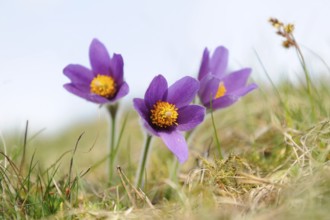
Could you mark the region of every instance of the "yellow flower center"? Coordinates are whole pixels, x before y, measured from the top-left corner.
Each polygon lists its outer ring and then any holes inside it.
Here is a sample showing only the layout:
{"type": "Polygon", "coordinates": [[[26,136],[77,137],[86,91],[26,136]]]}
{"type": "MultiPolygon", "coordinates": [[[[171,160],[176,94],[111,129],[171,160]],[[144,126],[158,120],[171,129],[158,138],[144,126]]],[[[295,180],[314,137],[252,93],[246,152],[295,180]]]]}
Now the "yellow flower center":
{"type": "Polygon", "coordinates": [[[110,98],[111,97],[115,94],[116,90],[116,85],[114,80],[112,77],[105,75],[101,75],[99,74],[91,81],[90,86],[90,92],[101,96],[106,98],[110,98]]]}
{"type": "Polygon", "coordinates": [[[225,86],[223,82],[220,82],[219,85],[217,92],[215,96],[215,99],[217,99],[224,96],[225,95],[227,91],[225,86]]]}
{"type": "Polygon", "coordinates": [[[178,111],[177,113],[178,108],[173,104],[167,103],[169,102],[158,101],[153,107],[153,108],[151,111],[151,116],[150,116],[152,124],[157,125],[157,126],[162,128],[166,128],[173,125],[178,125],[176,121],[177,121],[178,115],[178,111]]]}

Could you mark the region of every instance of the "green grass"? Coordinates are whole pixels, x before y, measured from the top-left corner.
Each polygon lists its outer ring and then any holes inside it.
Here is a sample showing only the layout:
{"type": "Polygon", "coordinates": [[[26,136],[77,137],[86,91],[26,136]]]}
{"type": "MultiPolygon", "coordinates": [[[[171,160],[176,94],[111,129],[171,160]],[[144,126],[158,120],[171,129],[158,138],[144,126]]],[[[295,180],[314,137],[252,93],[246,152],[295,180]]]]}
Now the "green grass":
{"type": "Polygon", "coordinates": [[[210,115],[189,137],[188,142],[190,149],[189,161],[179,167],[177,179],[171,177],[174,157],[158,138],[153,138],[147,169],[145,187],[141,190],[134,188],[134,180],[141,149],[145,138],[136,113],[132,109],[126,108],[130,112],[115,164],[118,165],[111,185],[108,184],[108,162],[104,159],[108,148],[109,136],[108,120],[103,115],[99,121],[74,125],[52,137],[47,137],[42,134],[30,134],[29,129],[13,134],[5,133],[0,144],[0,219],[38,219],[42,218],[71,219],[104,219],[108,218],[131,219],[135,218],[148,219],[202,219],[327,219],[330,205],[330,122],[329,117],[330,101],[330,91],[325,81],[318,82],[314,79],[314,87],[309,96],[305,86],[283,82],[276,86],[276,91],[271,87],[265,87],[260,83],[260,88],[229,108],[213,112],[216,125],[225,160],[216,158],[217,152],[213,138],[213,130],[210,115]]]}

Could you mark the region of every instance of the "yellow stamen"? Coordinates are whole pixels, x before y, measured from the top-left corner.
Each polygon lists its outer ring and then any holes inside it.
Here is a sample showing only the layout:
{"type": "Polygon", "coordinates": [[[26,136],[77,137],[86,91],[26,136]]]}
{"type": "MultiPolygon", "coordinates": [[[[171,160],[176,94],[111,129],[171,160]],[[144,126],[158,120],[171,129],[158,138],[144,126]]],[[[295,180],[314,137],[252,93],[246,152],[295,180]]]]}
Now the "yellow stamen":
{"type": "Polygon", "coordinates": [[[101,75],[99,74],[94,78],[90,84],[90,92],[101,96],[107,98],[111,98],[116,92],[116,85],[114,80],[112,77],[105,75],[101,75]]]}
{"type": "Polygon", "coordinates": [[[217,99],[224,96],[225,95],[227,91],[225,86],[223,82],[220,82],[219,85],[217,92],[215,96],[215,99],[217,99]]]}
{"type": "Polygon", "coordinates": [[[151,111],[151,115],[150,117],[152,124],[157,125],[157,126],[162,128],[166,128],[173,125],[178,125],[176,121],[177,121],[178,115],[178,111],[177,113],[178,108],[173,104],[167,103],[169,102],[158,101],[153,107],[153,108],[151,111]]]}

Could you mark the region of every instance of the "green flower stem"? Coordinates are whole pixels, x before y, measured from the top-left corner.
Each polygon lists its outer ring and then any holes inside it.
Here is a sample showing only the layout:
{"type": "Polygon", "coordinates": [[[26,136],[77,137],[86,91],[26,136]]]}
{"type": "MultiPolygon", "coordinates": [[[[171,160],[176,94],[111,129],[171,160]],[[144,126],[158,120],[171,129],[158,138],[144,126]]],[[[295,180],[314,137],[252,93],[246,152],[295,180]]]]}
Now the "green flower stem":
{"type": "Polygon", "coordinates": [[[143,151],[142,157],[141,157],[136,178],[135,186],[136,188],[140,188],[142,186],[142,182],[144,175],[145,167],[147,160],[148,153],[150,146],[152,136],[151,135],[147,135],[147,137],[145,145],[143,151]]]}

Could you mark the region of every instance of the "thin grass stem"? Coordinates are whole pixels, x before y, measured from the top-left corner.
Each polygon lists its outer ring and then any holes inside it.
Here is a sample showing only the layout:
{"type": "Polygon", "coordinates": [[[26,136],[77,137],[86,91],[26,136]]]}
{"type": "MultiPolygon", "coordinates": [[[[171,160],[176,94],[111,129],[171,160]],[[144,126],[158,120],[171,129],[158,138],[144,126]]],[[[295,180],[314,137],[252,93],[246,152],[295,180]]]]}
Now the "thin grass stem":
{"type": "MultiPolygon", "coordinates": [[[[312,94],[312,83],[308,69],[302,52],[299,45],[296,41],[293,35],[292,34],[290,35],[295,43],[295,46],[294,44],[298,57],[298,58],[303,69],[307,86],[307,92],[311,106],[311,109],[313,118],[314,120],[316,116],[315,111],[315,103],[312,94]]],[[[316,88],[314,88],[314,91],[316,91],[316,88]]]]}
{"type": "Polygon", "coordinates": [[[21,161],[19,171],[20,174],[22,174],[22,170],[25,163],[26,155],[27,140],[28,130],[28,124],[29,124],[27,120],[26,125],[24,136],[23,148],[23,152],[21,161]]]}
{"type": "Polygon", "coordinates": [[[281,105],[283,106],[281,107],[284,107],[287,112],[288,110],[281,97],[280,93],[277,88],[275,84],[271,78],[269,73],[268,72],[259,55],[257,51],[255,50],[254,49],[255,56],[256,54],[257,59],[263,70],[268,80],[271,84],[271,85],[279,100],[281,105]]]}
{"type": "MultiPolygon", "coordinates": [[[[4,153],[6,155],[7,155],[7,149],[6,142],[2,133],[0,129],[0,138],[3,145],[4,153]]],[[[5,156],[4,161],[4,168],[6,168],[8,163],[7,160],[7,159],[5,156]]]]}

